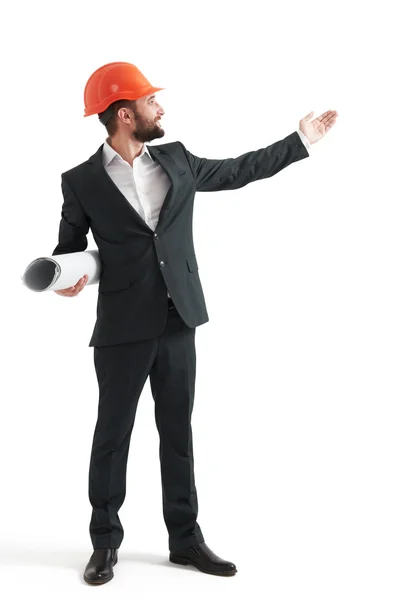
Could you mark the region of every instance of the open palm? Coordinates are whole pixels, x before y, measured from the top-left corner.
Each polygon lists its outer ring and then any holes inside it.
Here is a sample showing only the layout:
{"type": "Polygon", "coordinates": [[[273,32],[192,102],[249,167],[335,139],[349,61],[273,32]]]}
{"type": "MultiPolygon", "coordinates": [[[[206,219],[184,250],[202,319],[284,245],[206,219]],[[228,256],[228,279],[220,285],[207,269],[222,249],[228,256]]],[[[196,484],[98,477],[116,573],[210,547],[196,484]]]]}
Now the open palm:
{"type": "Polygon", "coordinates": [[[328,110],[312,121],[309,121],[313,115],[313,111],[300,120],[299,125],[300,130],[308,139],[311,145],[312,144],[320,140],[335,123],[338,115],[337,111],[333,110],[328,110]]]}

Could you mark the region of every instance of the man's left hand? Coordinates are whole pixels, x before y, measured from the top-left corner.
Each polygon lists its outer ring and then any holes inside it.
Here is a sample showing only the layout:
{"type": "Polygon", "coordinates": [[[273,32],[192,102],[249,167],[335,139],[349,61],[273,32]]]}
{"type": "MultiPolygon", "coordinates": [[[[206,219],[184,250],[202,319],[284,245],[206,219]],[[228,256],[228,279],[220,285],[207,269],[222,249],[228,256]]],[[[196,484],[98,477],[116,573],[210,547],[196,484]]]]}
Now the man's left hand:
{"type": "Polygon", "coordinates": [[[313,115],[313,111],[299,121],[299,130],[307,137],[308,141],[312,144],[320,140],[335,123],[338,115],[337,111],[333,110],[328,110],[312,121],[309,121],[313,115]]]}

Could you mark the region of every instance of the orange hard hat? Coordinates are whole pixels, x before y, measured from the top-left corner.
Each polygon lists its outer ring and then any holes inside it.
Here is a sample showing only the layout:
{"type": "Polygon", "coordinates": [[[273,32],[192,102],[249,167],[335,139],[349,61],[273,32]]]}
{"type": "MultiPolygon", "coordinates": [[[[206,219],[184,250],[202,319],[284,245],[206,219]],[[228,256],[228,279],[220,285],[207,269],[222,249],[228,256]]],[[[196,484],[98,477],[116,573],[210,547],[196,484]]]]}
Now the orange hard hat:
{"type": "Polygon", "coordinates": [[[166,88],[154,87],[149,82],[135,65],[125,62],[113,62],[105,65],[96,70],[89,78],[85,86],[84,95],[85,112],[84,117],[103,112],[114,102],[118,100],[133,100],[166,88]]]}

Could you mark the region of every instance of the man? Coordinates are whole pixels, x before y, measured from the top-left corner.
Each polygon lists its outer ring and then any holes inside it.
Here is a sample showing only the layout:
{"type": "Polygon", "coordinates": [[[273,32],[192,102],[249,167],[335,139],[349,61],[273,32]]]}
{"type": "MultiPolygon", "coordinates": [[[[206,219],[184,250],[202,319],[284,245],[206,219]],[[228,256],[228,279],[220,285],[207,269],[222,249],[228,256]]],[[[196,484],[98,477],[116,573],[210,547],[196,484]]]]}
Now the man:
{"type": "MultiPolygon", "coordinates": [[[[89,227],[98,247],[102,266],[98,290],[97,319],[89,346],[94,346],[94,360],[99,387],[98,417],[94,434],[89,473],[89,497],[93,509],[89,528],[94,551],[85,569],[84,580],[92,584],[110,582],[124,533],[118,512],[125,499],[128,450],[138,401],[148,375],[155,404],[155,417],[160,439],[160,458],[164,518],[169,536],[170,562],[193,565],[203,572],[218,575],[234,575],[237,571],[235,564],[216,556],[206,544],[197,520],[198,508],[194,471],[191,419],[194,399],[196,366],[195,328],[209,320],[200,280],[192,236],[193,203],[196,191],[232,190],[275,174],[292,163],[309,156],[308,148],[323,137],[336,121],[337,112],[330,110],[311,122],[312,112],[301,120],[297,131],[267,147],[229,159],[205,159],[191,154],[180,141],[151,147],[145,144],[165,135],[160,120],[165,112],[155,99],[155,92],[165,88],[153,87],[136,66],[129,63],[108,63],[92,74],[85,87],[85,117],[97,113],[109,136],[90,159],[62,174],[63,204],[58,243],[52,255],[86,250],[89,227]]],[[[73,287],[55,293],[70,297],[80,293],[88,280],[85,274],[73,287]]]]}

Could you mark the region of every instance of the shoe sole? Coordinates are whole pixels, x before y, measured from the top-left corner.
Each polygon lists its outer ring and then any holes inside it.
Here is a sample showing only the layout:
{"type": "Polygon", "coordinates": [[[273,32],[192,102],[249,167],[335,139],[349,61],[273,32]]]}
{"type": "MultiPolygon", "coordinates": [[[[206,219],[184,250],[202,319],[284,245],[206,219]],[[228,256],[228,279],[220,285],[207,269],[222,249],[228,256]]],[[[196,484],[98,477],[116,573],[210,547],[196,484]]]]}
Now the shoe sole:
{"type": "MultiPolygon", "coordinates": [[[[85,575],[83,575],[85,582],[91,585],[101,585],[106,583],[112,580],[114,576],[114,573],[112,572],[111,576],[108,577],[103,579],[95,580],[91,580],[87,579],[85,575]]],[[[117,564],[118,560],[118,557],[117,560],[113,563],[113,567],[117,564]]]]}
{"type": "Polygon", "coordinates": [[[223,576],[234,576],[237,572],[237,568],[233,571],[218,572],[202,568],[189,559],[184,559],[179,557],[175,557],[170,555],[170,562],[177,564],[186,566],[189,565],[196,567],[199,570],[205,573],[214,575],[223,576]]]}

